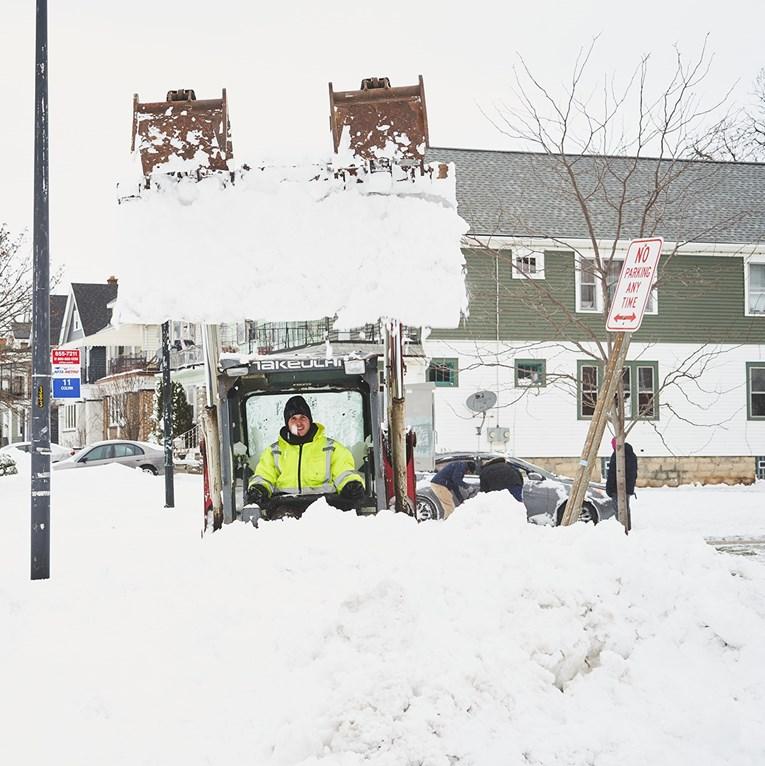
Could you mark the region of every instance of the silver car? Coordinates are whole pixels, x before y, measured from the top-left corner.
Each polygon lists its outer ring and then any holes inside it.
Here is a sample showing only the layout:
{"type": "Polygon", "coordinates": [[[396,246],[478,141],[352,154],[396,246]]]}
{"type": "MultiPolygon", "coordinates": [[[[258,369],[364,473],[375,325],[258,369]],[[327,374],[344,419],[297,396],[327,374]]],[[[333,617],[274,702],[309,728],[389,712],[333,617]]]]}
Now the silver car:
{"type": "MultiPolygon", "coordinates": [[[[504,459],[518,470],[523,478],[523,501],[526,508],[528,520],[538,524],[560,525],[573,482],[571,478],[557,475],[522,459],[490,453],[443,453],[436,457],[436,471],[449,463],[459,460],[475,461],[478,472],[485,463],[499,459],[504,459]]],[[[615,504],[605,491],[605,485],[590,481],[578,520],[585,522],[597,523],[616,514],[615,504]]],[[[430,487],[431,474],[420,474],[416,494],[416,515],[419,520],[443,518],[443,510],[437,497],[430,487]]],[[[463,499],[478,494],[479,478],[476,474],[465,476],[464,480],[469,488],[463,492],[463,499]]]]}
{"type": "Polygon", "coordinates": [[[138,441],[120,440],[108,440],[95,443],[82,449],[70,458],[54,464],[53,469],[58,470],[63,470],[116,463],[133,468],[137,468],[155,475],[164,473],[164,452],[156,445],[138,441]]]}

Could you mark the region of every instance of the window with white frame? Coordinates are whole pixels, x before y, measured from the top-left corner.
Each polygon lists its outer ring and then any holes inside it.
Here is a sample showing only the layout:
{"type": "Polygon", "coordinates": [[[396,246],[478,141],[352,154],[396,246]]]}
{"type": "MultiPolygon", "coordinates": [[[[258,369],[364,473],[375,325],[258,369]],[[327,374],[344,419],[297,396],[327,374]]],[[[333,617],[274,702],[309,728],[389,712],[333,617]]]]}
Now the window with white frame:
{"type": "Polygon", "coordinates": [[[746,315],[765,315],[765,256],[749,259],[745,264],[746,306],[746,315]]]}
{"type": "Polygon", "coordinates": [[[512,277],[516,279],[544,279],[544,254],[524,249],[513,251],[512,256],[513,262],[512,277]]]}
{"type": "MultiPolygon", "coordinates": [[[[575,271],[576,299],[576,312],[603,312],[603,295],[601,287],[601,278],[596,272],[594,258],[578,256],[575,271]]],[[[615,258],[606,264],[605,277],[609,301],[613,298],[622,268],[623,259],[615,258]]],[[[648,298],[645,310],[645,314],[658,314],[658,308],[657,291],[654,287],[648,298]]]]}
{"type": "Polygon", "coordinates": [[[594,259],[581,258],[577,258],[576,279],[577,298],[576,305],[577,311],[599,311],[599,306],[598,283],[595,272],[594,259]]]}
{"type": "Polygon", "coordinates": [[[76,430],[77,426],[76,405],[68,404],[63,407],[63,424],[64,430],[76,430]]]}

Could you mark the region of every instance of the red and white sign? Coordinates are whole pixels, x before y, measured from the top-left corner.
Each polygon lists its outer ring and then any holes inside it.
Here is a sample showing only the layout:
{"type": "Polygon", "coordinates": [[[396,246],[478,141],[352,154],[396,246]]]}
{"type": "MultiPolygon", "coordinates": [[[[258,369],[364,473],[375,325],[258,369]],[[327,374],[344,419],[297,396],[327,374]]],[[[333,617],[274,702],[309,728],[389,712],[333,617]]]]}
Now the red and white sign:
{"type": "Polygon", "coordinates": [[[663,248],[663,238],[656,238],[632,240],[629,245],[612,302],[606,325],[607,330],[617,332],[632,332],[639,329],[655,279],[657,265],[663,248]]]}
{"type": "Polygon", "coordinates": [[[81,349],[53,349],[51,352],[51,365],[75,365],[80,366],[81,362],[81,349]]]}

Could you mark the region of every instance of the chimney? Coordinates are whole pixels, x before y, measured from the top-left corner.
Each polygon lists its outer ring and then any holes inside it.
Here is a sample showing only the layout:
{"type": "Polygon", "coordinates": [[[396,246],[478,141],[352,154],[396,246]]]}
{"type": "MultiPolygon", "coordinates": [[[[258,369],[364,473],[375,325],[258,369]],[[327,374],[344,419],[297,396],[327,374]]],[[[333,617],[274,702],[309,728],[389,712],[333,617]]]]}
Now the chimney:
{"type": "Polygon", "coordinates": [[[116,286],[118,284],[118,280],[116,276],[112,275],[106,279],[107,284],[116,286]]]}

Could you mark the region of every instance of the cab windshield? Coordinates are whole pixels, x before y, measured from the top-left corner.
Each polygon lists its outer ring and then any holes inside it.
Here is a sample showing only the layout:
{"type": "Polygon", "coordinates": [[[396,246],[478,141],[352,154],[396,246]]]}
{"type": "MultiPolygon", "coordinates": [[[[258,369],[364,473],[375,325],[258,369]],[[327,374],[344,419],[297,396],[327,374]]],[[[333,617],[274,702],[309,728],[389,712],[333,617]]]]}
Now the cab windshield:
{"type": "MultiPolygon", "coordinates": [[[[316,392],[301,393],[311,409],[314,422],[322,424],[325,428],[326,435],[346,446],[353,453],[356,469],[361,467],[366,454],[362,395],[357,391],[322,391],[316,392]]],[[[277,440],[280,430],[284,425],[283,411],[287,400],[297,392],[292,391],[287,393],[273,394],[256,394],[248,397],[245,407],[248,451],[249,457],[257,459],[263,450],[277,440]]]]}

